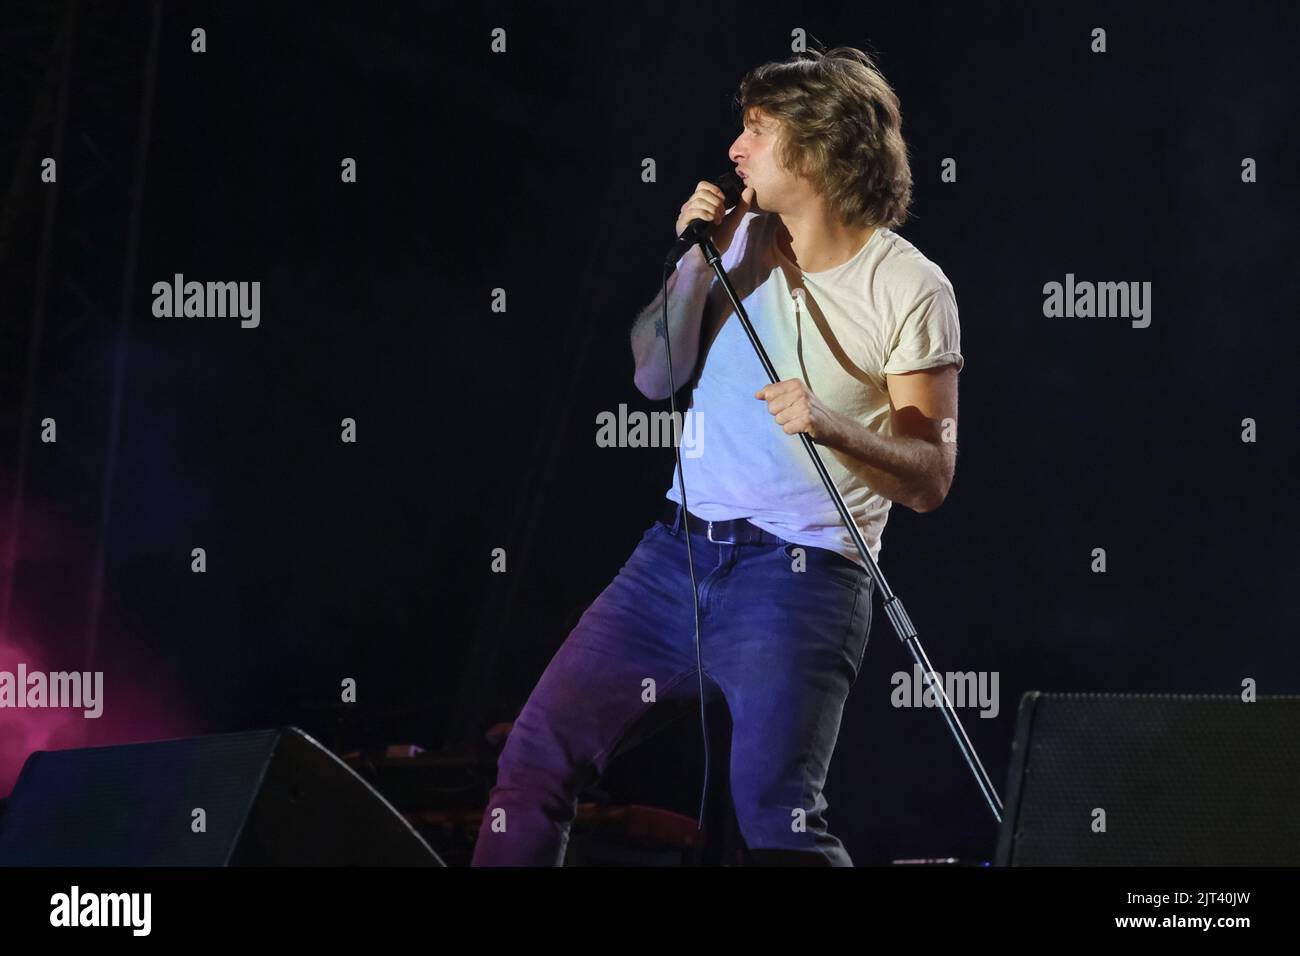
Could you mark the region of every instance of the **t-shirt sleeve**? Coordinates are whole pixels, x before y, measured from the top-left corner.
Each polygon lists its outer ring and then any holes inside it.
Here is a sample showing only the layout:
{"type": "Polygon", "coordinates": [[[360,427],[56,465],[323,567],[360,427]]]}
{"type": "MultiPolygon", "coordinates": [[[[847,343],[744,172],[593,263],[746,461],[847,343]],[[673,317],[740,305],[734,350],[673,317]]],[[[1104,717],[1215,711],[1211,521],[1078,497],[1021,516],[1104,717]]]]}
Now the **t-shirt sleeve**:
{"type": "Polygon", "coordinates": [[[924,294],[907,313],[902,321],[896,343],[887,358],[883,372],[897,374],[954,364],[960,372],[965,362],[960,352],[960,329],[956,301],[950,287],[945,284],[924,294]]]}

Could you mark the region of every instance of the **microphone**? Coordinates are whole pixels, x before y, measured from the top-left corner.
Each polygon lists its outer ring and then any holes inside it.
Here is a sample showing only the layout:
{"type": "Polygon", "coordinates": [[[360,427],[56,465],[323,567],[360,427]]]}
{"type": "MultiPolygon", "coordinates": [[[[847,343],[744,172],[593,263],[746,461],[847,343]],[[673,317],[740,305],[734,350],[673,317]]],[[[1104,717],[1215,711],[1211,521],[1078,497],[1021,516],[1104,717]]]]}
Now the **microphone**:
{"type": "MultiPolygon", "coordinates": [[[[691,248],[709,235],[716,224],[711,220],[697,218],[691,221],[675,242],[665,261],[665,268],[675,268],[677,263],[691,248]]],[[[745,187],[743,182],[733,168],[727,171],[710,181],[724,192],[724,206],[733,208],[739,202],[745,187]]]]}

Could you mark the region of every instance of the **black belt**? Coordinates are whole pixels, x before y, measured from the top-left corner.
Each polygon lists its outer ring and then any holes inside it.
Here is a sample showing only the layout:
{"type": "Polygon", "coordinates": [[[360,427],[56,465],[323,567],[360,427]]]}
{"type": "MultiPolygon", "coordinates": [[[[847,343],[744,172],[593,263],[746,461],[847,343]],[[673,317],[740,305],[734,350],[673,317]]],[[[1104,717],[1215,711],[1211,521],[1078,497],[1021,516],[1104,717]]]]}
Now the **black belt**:
{"type": "MultiPolygon", "coordinates": [[[[687,523],[693,533],[705,535],[711,542],[721,544],[787,544],[785,540],[760,528],[743,518],[709,521],[687,511],[687,523]]],[[[665,504],[659,520],[672,529],[677,525],[680,505],[670,500],[665,500],[665,504]]]]}

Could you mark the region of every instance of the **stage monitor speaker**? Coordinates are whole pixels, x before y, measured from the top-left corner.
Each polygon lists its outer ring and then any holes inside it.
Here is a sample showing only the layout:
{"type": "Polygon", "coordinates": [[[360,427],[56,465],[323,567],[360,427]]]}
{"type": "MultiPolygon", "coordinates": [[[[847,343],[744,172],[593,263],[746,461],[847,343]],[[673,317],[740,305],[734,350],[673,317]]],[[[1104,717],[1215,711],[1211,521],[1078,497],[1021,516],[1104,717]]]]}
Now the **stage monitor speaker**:
{"type": "Polygon", "coordinates": [[[281,865],[322,866],[442,866],[435,852],[379,793],[324,747],[295,727],[93,748],[34,752],[27,760],[0,817],[0,866],[235,866],[281,865]]]}
{"type": "Polygon", "coordinates": [[[996,865],[1237,866],[1300,866],[1300,697],[1261,697],[1249,703],[1236,696],[1176,695],[1048,694],[1026,693],[1019,707],[1005,809],[996,855],[996,865]]]}

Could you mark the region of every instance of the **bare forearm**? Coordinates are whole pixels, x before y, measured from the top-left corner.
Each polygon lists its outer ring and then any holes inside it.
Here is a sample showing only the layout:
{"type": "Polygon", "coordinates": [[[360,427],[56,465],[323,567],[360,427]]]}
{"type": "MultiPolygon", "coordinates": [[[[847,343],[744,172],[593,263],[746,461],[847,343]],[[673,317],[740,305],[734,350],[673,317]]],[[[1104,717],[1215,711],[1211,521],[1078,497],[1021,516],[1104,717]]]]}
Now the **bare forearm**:
{"type": "MultiPolygon", "coordinates": [[[[696,246],[681,261],[678,268],[668,279],[668,317],[667,330],[671,347],[673,379],[678,388],[691,377],[698,357],[700,328],[709,286],[713,273],[696,246]]],[[[635,378],[637,388],[649,399],[667,399],[670,390],[667,358],[664,340],[664,299],[662,290],[639,315],[631,331],[631,346],[636,367],[635,378]]]]}
{"type": "Polygon", "coordinates": [[[951,480],[956,451],[955,444],[937,440],[933,442],[921,438],[881,435],[836,412],[833,428],[818,442],[841,452],[840,460],[850,471],[883,496],[919,512],[926,512],[938,507],[946,497],[951,480]]]}

